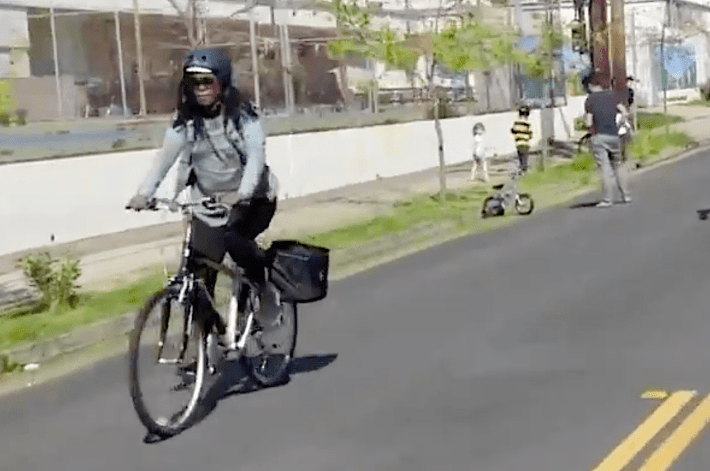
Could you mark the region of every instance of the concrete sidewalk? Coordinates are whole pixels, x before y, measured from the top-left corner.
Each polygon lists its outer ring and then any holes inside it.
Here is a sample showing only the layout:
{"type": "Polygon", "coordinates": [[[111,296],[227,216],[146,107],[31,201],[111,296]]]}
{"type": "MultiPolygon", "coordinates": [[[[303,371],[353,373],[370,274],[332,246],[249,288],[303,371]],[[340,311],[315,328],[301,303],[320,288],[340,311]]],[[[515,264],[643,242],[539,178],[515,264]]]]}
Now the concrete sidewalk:
{"type": "MultiPolygon", "coordinates": [[[[49,249],[57,255],[68,251],[81,259],[82,276],[78,282],[86,289],[108,289],[118,283],[133,279],[147,268],[178,259],[182,230],[180,222],[160,225],[101,236],[61,245],[41,247],[0,257],[0,298],[26,290],[25,279],[15,265],[16,260],[28,253],[49,249]]],[[[323,232],[388,213],[397,201],[404,201],[421,194],[435,194],[439,188],[437,168],[426,171],[354,185],[308,196],[281,201],[271,227],[265,235],[270,239],[299,238],[309,234],[323,232]]],[[[710,128],[710,107],[674,105],[668,108],[668,113],[684,117],[688,121],[672,125],[671,129],[684,131],[697,141],[704,141],[710,128]]],[[[452,189],[468,187],[472,185],[491,185],[503,179],[512,166],[511,155],[493,159],[490,170],[492,181],[487,184],[477,181],[470,181],[470,162],[447,168],[447,188],[452,189]]],[[[436,156],[432,154],[432,164],[436,166],[436,156]]],[[[655,108],[642,111],[663,112],[655,108]]]]}

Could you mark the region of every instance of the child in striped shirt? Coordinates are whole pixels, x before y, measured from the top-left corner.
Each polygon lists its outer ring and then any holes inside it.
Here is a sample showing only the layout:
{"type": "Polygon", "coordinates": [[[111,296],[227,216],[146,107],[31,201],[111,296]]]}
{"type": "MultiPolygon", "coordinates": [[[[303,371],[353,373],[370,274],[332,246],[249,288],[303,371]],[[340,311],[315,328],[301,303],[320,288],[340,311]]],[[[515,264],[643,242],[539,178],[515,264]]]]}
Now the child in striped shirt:
{"type": "Polygon", "coordinates": [[[527,171],[528,165],[528,160],[530,145],[529,143],[532,137],[532,132],[530,122],[529,120],[530,108],[524,105],[519,110],[519,116],[513,124],[511,131],[514,137],[519,161],[520,171],[523,172],[527,171]]]}

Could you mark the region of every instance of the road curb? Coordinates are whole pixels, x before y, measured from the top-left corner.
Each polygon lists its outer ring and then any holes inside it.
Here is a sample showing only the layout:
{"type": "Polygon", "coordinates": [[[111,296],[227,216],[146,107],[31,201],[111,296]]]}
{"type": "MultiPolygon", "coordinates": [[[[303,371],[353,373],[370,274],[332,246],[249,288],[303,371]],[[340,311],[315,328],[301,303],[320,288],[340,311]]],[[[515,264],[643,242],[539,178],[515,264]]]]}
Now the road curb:
{"type": "MultiPolygon", "coordinates": [[[[331,253],[332,261],[331,280],[336,281],[396,260],[476,233],[470,229],[457,230],[454,222],[431,222],[414,227],[406,232],[386,236],[346,249],[336,249],[331,253]]],[[[126,335],[131,331],[137,310],[127,314],[93,324],[53,338],[0,352],[0,357],[5,356],[13,363],[24,365],[34,363],[44,363],[59,356],[75,352],[109,339],[126,335]]],[[[710,139],[706,139],[691,149],[687,149],[632,171],[629,176],[633,178],[674,162],[687,158],[710,149],[710,139]]],[[[546,211],[557,208],[572,199],[591,194],[598,190],[591,189],[573,193],[563,201],[544,209],[546,211]]],[[[496,224],[492,229],[500,227],[496,224]]]]}
{"type": "MultiPolygon", "coordinates": [[[[129,334],[133,327],[138,310],[82,327],[70,332],[38,342],[0,351],[0,357],[6,356],[11,363],[17,363],[21,365],[44,363],[58,356],[74,352],[109,339],[129,334]]],[[[428,223],[424,225],[418,226],[413,230],[405,233],[382,237],[357,246],[344,249],[336,249],[331,253],[332,265],[330,280],[336,281],[350,276],[354,267],[362,260],[371,260],[380,258],[382,254],[391,252],[397,248],[409,246],[422,238],[436,238],[450,230],[453,225],[428,223]]]]}
{"type": "Polygon", "coordinates": [[[109,339],[128,334],[132,328],[137,311],[77,329],[71,332],[36,343],[22,346],[1,352],[0,356],[6,356],[11,363],[17,363],[21,365],[36,364],[41,364],[61,355],[69,354],[109,339]]]}

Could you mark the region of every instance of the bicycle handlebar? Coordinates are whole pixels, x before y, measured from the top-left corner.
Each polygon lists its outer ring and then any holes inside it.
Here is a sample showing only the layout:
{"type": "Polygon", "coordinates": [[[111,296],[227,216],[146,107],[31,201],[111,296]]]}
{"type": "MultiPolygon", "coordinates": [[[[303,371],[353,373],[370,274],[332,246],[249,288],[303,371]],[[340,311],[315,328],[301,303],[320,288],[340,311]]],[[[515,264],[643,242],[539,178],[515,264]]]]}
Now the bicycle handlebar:
{"type": "Polygon", "coordinates": [[[211,197],[207,197],[197,200],[193,200],[186,203],[180,203],[174,200],[165,198],[150,198],[146,210],[157,211],[161,209],[167,209],[172,212],[176,212],[180,210],[184,211],[188,208],[201,205],[209,209],[222,209],[228,212],[231,210],[231,205],[221,202],[219,198],[211,197]]]}

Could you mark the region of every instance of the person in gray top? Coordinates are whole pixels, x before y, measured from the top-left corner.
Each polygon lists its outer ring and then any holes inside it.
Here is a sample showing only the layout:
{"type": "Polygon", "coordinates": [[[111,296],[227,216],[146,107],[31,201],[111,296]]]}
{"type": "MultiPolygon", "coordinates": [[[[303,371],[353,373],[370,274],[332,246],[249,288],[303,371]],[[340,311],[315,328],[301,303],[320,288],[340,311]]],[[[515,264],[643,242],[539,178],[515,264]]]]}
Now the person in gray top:
{"type": "Polygon", "coordinates": [[[589,78],[590,92],[585,102],[585,121],[591,135],[591,144],[593,156],[600,171],[603,194],[603,198],[596,207],[608,207],[613,205],[613,186],[616,185],[621,194],[622,201],[626,203],[631,201],[622,172],[621,145],[616,117],[619,112],[625,117],[627,112],[622,102],[624,97],[615,90],[605,90],[602,86],[602,77],[598,74],[593,72],[589,78]]]}
{"type": "MultiPolygon", "coordinates": [[[[175,198],[184,190],[188,190],[191,199],[218,196],[222,201],[232,204],[232,209],[228,216],[201,206],[196,206],[193,232],[193,249],[219,263],[227,252],[253,282],[261,286],[265,280],[266,261],[264,251],[255,243],[255,238],[268,228],[275,213],[277,204],[277,180],[265,162],[265,135],[256,111],[231,83],[232,65],[226,54],[218,50],[195,50],[188,55],[183,68],[183,77],[179,87],[177,111],[173,125],[166,130],[163,145],[152,168],[126,207],[138,211],[147,209],[150,200],[174,163],[178,162],[175,198]]],[[[200,275],[213,297],[217,274],[215,270],[205,267],[200,275]]]]}

